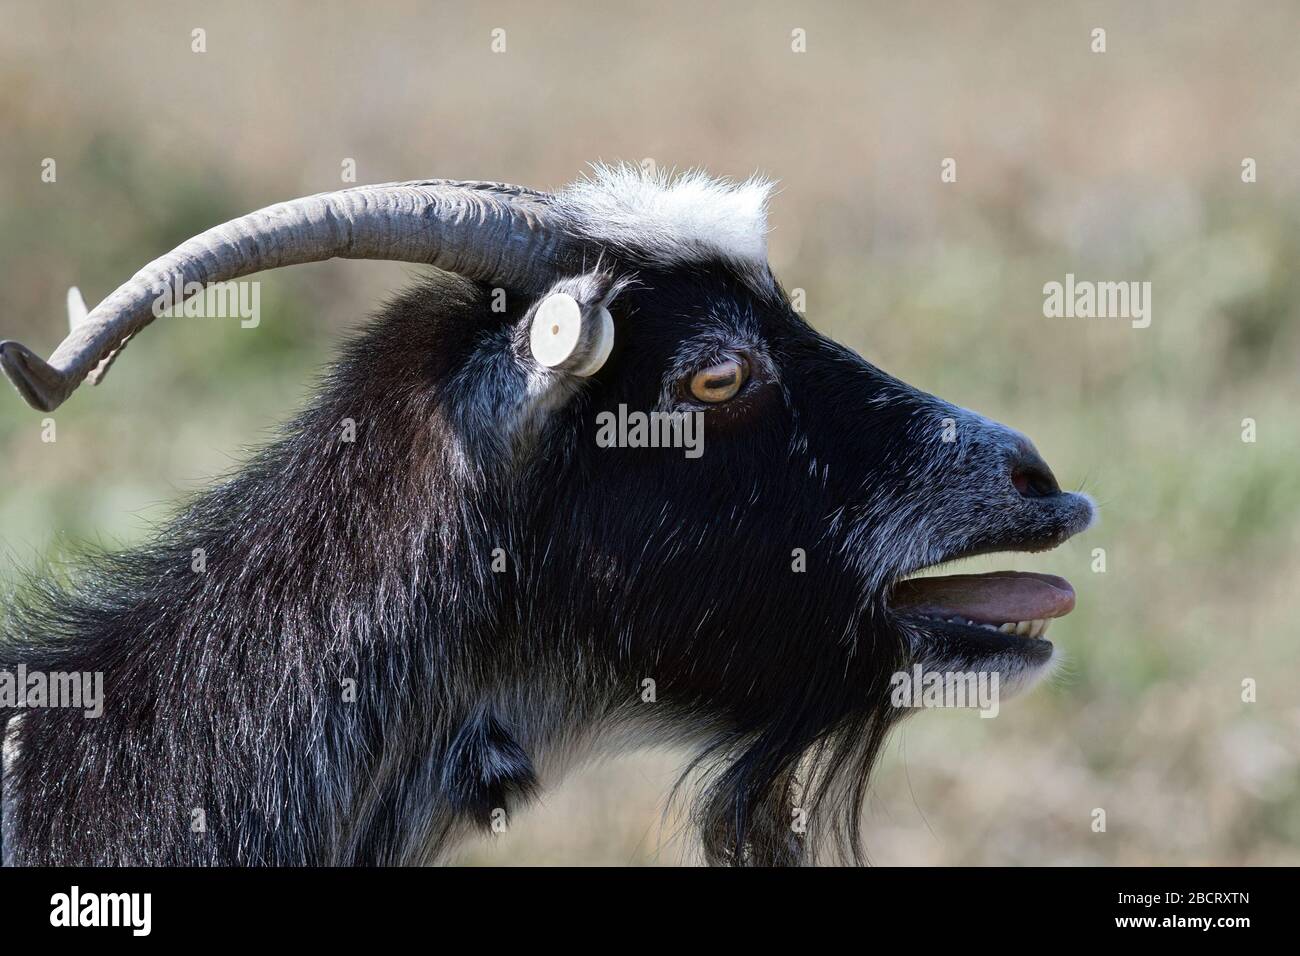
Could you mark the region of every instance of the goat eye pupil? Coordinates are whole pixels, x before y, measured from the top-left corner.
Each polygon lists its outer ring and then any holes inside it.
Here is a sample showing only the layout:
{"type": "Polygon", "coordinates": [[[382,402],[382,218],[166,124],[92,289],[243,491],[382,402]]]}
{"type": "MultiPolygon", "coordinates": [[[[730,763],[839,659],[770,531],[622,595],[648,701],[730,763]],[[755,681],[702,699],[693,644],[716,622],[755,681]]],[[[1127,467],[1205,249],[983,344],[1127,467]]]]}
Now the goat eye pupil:
{"type": "Polygon", "coordinates": [[[695,373],[690,382],[690,390],[696,399],[710,403],[717,403],[725,401],[735,396],[743,383],[746,373],[746,366],[738,360],[729,360],[695,373]]]}

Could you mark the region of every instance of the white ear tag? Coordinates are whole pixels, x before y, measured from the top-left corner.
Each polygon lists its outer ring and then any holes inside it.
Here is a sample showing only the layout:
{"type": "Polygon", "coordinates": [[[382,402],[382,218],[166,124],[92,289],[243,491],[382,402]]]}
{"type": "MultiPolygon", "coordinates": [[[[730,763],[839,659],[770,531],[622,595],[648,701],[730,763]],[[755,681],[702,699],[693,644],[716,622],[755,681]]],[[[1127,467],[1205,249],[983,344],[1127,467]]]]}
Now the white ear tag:
{"type": "Polygon", "coordinates": [[[612,349],[614,334],[612,317],[606,307],[596,306],[585,313],[576,299],[567,293],[553,293],[541,302],[535,311],[530,332],[530,345],[533,356],[543,367],[560,369],[580,377],[590,376],[602,367],[612,349]]]}

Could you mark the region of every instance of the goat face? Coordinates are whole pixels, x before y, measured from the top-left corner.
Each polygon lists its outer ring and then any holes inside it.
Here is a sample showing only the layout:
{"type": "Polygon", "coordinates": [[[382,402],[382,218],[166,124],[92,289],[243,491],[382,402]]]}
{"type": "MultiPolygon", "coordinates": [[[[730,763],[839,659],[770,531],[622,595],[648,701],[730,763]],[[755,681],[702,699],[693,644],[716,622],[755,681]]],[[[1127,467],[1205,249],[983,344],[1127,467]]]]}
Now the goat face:
{"type": "Polygon", "coordinates": [[[700,747],[710,778],[698,811],[712,860],[796,860],[804,850],[790,832],[791,800],[816,811],[850,850],[860,786],[886,728],[905,712],[894,706],[895,676],[919,664],[926,673],[993,675],[1004,699],[1049,669],[1054,647],[1040,635],[1046,620],[1069,611],[1074,599],[1066,581],[1045,575],[960,576],[899,583],[922,568],[989,551],[1050,549],[1090,523],[1093,505],[1080,495],[1065,493],[1027,439],[1010,429],[908,386],[814,331],[775,284],[716,260],[691,272],[639,268],[636,282],[611,302],[619,345],[578,399],[551,413],[537,446],[547,453],[521,456],[516,532],[523,563],[510,615],[523,623],[521,636],[563,676],[548,693],[586,701],[593,681],[613,680],[605,733],[622,728],[654,741],[681,740],[700,747]],[[652,414],[695,417],[694,442],[647,448],[647,440],[601,441],[602,430],[652,414]]]}

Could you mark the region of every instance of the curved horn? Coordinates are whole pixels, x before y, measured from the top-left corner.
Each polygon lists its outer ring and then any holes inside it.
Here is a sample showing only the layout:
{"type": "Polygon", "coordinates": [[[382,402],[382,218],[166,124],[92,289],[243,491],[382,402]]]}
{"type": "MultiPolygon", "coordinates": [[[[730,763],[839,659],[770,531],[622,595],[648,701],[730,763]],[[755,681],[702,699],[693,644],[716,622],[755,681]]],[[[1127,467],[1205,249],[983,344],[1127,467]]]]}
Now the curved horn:
{"type": "Polygon", "coordinates": [[[92,372],[102,373],[124,342],[155,318],[154,305],[164,289],[225,281],[268,269],[338,257],[424,263],[471,278],[526,292],[543,292],[575,250],[571,240],[547,222],[549,195],[504,184],[430,180],[359,187],[305,197],[267,207],[203,232],[143,268],[89,313],[74,315],[70,296],[71,331],[47,363],[18,342],[0,341],[0,366],[30,406],[52,412],[92,372]]]}

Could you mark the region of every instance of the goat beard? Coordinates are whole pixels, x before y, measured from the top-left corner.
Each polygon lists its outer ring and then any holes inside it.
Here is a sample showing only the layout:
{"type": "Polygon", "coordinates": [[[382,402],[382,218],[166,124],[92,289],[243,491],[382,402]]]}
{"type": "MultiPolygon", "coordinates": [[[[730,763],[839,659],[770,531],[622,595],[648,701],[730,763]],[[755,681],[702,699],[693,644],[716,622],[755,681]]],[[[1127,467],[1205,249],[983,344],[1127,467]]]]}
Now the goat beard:
{"type": "Polygon", "coordinates": [[[821,863],[863,865],[869,862],[861,833],[861,813],[874,767],[893,726],[907,713],[890,706],[888,688],[889,669],[883,669],[859,692],[858,704],[828,724],[825,712],[782,713],[760,729],[715,740],[687,768],[678,783],[678,790],[699,774],[691,819],[702,845],[704,862],[712,866],[795,866],[821,863]]]}

